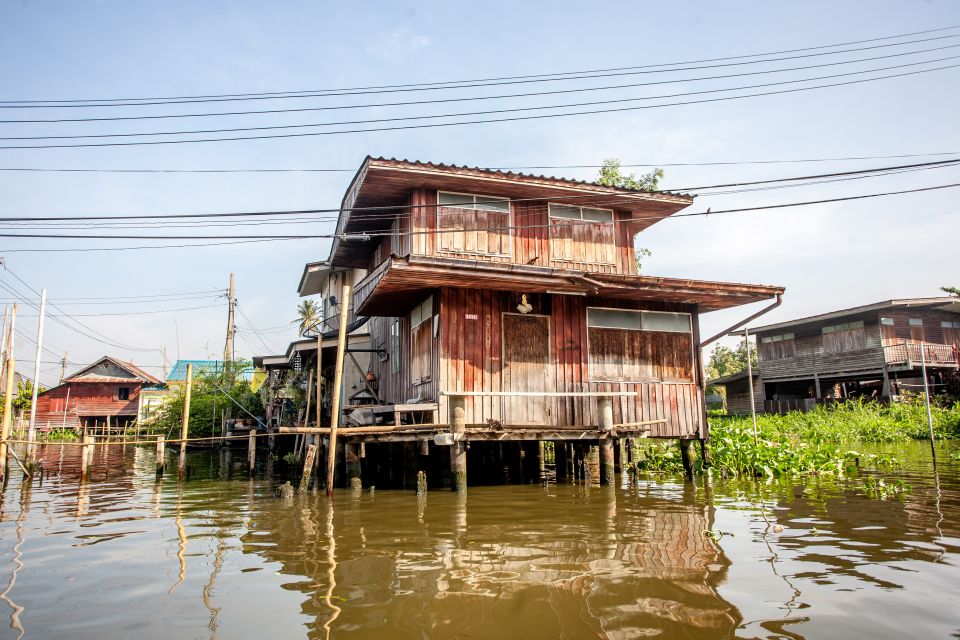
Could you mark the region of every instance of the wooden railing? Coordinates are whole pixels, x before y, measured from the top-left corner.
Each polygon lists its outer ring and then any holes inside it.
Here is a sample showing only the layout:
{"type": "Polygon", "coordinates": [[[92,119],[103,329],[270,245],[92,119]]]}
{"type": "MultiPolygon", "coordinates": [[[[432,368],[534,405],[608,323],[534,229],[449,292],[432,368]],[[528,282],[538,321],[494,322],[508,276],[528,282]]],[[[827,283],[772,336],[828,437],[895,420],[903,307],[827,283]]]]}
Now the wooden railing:
{"type": "Polygon", "coordinates": [[[883,347],[886,364],[897,364],[919,366],[923,359],[928,366],[958,366],[958,355],[956,347],[952,345],[923,343],[914,343],[903,342],[883,347]],[[921,347],[923,351],[921,356],[921,347]]]}

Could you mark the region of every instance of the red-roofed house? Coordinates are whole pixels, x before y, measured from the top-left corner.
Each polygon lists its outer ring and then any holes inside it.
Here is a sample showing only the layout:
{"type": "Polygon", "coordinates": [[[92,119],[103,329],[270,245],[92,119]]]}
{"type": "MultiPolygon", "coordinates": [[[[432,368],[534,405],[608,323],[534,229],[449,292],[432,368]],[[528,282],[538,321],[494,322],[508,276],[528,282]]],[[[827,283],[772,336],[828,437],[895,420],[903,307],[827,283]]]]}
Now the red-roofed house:
{"type": "Polygon", "coordinates": [[[138,414],[140,393],[143,386],[163,384],[158,379],[134,365],[105,355],[97,361],[66,378],[58,385],[39,394],[37,400],[37,425],[41,428],[97,429],[106,427],[125,428],[135,421],[138,414]]]}

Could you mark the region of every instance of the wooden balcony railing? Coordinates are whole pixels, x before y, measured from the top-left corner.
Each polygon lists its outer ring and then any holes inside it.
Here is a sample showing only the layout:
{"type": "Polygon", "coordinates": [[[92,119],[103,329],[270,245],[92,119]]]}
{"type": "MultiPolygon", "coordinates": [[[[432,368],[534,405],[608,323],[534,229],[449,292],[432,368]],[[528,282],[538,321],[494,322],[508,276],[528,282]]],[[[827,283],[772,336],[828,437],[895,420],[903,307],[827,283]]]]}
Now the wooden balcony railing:
{"type": "Polygon", "coordinates": [[[901,342],[901,343],[883,346],[886,364],[891,365],[897,365],[920,366],[922,359],[929,366],[958,366],[958,350],[954,345],[923,343],[915,343],[901,342]],[[923,351],[921,356],[921,347],[923,351]]]}

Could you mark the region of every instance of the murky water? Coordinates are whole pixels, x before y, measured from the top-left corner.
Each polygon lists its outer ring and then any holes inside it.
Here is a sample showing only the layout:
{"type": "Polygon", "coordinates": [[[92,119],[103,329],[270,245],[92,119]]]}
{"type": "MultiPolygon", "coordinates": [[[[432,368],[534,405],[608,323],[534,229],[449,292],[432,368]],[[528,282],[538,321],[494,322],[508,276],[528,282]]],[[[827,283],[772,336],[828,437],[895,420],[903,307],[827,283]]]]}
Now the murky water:
{"type": "Polygon", "coordinates": [[[960,630],[960,470],[956,462],[942,461],[937,480],[929,467],[927,446],[919,442],[896,451],[910,461],[899,474],[913,491],[900,500],[866,499],[861,481],[776,484],[742,481],[684,483],[680,478],[643,478],[614,488],[570,485],[476,487],[465,496],[434,490],[423,501],[407,491],[338,492],[332,505],[316,494],[277,498],[280,469],[263,469],[271,478],[244,479],[242,453],[232,462],[217,452],[191,454],[193,478],[180,484],[173,475],[154,481],[152,451],[130,448],[97,459],[91,482],[79,483],[75,450],[50,445],[43,453],[48,476],[25,485],[15,471],[3,494],[0,522],[0,605],[8,622],[0,627],[0,637],[59,638],[498,638],[837,638],[957,637],[960,630]]]}

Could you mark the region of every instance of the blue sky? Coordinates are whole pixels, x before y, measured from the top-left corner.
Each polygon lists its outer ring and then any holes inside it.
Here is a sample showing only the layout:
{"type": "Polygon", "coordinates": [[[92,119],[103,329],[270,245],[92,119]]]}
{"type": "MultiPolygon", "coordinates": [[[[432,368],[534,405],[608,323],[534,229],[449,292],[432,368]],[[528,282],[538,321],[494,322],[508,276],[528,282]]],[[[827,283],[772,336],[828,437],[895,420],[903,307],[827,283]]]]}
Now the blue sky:
{"type": "MultiPolygon", "coordinates": [[[[531,74],[714,58],[859,40],[960,24],[960,5],[953,2],[516,3],[124,2],[23,2],[0,3],[0,100],[165,96],[315,89],[531,74]]],[[[352,172],[367,154],[486,166],[597,164],[605,157],[650,164],[960,151],[956,111],[960,90],[960,68],[915,76],[793,94],[680,107],[474,126],[209,144],[76,149],[0,150],[0,167],[136,168],[336,168],[350,171],[321,174],[29,174],[0,172],[0,215],[107,215],[336,207],[352,172]]],[[[769,212],[666,221],[643,233],[638,242],[654,251],[644,268],[650,274],[785,285],[788,291],[784,306],[767,317],[771,321],[894,297],[935,295],[942,284],[960,285],[957,189],[769,212]]],[[[230,270],[236,272],[242,319],[238,351],[244,355],[267,350],[248,325],[271,331],[295,318],[296,286],[304,262],[327,257],[327,242],[316,240],[224,247],[119,252],[17,253],[11,249],[112,246],[85,240],[0,240],[0,252],[11,269],[74,314],[141,312],[137,315],[82,316],[81,321],[112,339],[144,349],[166,348],[171,362],[179,354],[201,359],[222,350],[226,303],[212,298],[139,305],[66,305],[68,298],[147,295],[225,288],[230,270]],[[157,310],[211,305],[174,313],[157,310]]],[[[695,210],[750,206],[960,182],[960,168],[949,168],[826,185],[698,198],[695,210]]],[[[322,113],[96,124],[0,125],[5,137],[307,123],[332,119],[322,113]]],[[[666,168],[664,187],[673,188],[898,164],[879,160],[841,163],[666,168]]],[[[45,342],[54,354],[68,350],[70,362],[87,362],[104,353],[132,359],[159,373],[160,353],[110,348],[49,322],[45,342]]],[[[583,98],[653,95],[767,81],[762,77],[625,90],[583,98]]],[[[519,105],[506,100],[498,104],[369,109],[347,113],[350,119],[519,105]]],[[[143,115],[221,109],[230,103],[140,108],[143,115]]],[[[709,334],[747,312],[743,309],[704,316],[703,332],[709,334]]],[[[33,347],[24,339],[17,345],[19,369],[32,373],[33,347]]],[[[294,337],[293,331],[262,334],[268,346],[280,350],[294,337]]],[[[59,369],[45,354],[42,381],[54,381],[59,369]]],[[[592,178],[594,169],[550,171],[574,178],[592,178]]],[[[34,334],[36,318],[26,315],[17,325],[34,334]]],[[[523,105],[582,99],[555,96],[523,105]]],[[[304,225],[278,226],[281,233],[299,233],[304,225]]],[[[927,57],[958,55],[960,48],[930,53],[927,57]]],[[[131,112],[118,108],[97,110],[97,116],[131,112]]],[[[4,110],[24,119],[38,110],[4,110]]],[[[319,234],[332,226],[309,226],[319,234]]]]}

